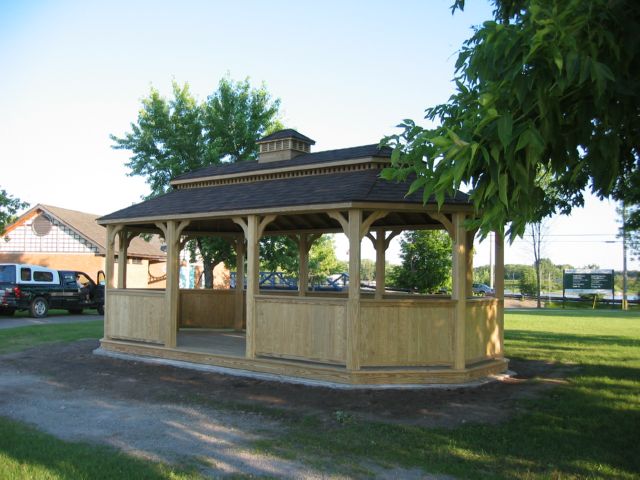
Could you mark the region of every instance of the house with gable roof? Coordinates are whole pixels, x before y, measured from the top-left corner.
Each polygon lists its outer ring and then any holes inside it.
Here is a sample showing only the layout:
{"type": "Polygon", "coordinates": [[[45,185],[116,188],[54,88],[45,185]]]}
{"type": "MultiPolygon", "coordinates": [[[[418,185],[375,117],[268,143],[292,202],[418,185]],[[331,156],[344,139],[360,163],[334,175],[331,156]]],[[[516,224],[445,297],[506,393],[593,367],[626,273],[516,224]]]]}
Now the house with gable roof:
{"type": "MultiPolygon", "coordinates": [[[[18,263],[39,265],[51,268],[82,271],[95,278],[98,271],[105,271],[106,237],[106,228],[96,222],[98,215],[46,205],[38,204],[23,214],[12,224],[8,226],[0,237],[0,263],[18,263]]],[[[164,288],[166,283],[166,254],[163,250],[161,239],[155,234],[148,241],[138,236],[132,239],[127,251],[127,284],[132,288],[164,288]]]]}

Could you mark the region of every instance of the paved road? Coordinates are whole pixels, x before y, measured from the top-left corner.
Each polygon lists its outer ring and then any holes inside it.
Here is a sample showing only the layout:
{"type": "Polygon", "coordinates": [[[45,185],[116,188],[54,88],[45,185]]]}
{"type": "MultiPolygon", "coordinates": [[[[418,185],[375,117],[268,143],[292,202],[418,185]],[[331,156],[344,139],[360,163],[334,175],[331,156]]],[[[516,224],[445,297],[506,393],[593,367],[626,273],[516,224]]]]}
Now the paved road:
{"type": "Polygon", "coordinates": [[[99,320],[103,320],[103,316],[95,314],[83,314],[81,315],[54,315],[39,319],[28,317],[14,317],[0,316],[0,330],[25,326],[34,325],[59,324],[79,323],[99,320]]]}

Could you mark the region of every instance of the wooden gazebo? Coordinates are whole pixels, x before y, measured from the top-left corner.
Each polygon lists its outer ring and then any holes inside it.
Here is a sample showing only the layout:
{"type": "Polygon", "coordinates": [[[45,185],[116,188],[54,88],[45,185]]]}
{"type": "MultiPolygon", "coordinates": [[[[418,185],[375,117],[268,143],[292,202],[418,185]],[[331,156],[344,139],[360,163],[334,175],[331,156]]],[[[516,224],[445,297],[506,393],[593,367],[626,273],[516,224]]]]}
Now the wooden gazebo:
{"type": "Polygon", "coordinates": [[[472,297],[472,251],[474,232],[465,230],[465,220],[474,214],[466,194],[458,193],[439,210],[434,203],[423,204],[421,194],[406,195],[409,184],[384,181],[378,174],[389,162],[390,150],[373,145],[310,153],[311,139],[293,130],[283,130],[260,140],[260,158],[256,161],[207,167],[173,179],[171,192],[100,218],[99,223],[107,227],[107,291],[103,350],[164,358],[308,379],[360,385],[395,384],[460,383],[507,370],[503,351],[503,241],[497,234],[495,245],[496,273],[496,297],[472,297]],[[385,252],[392,237],[404,230],[445,229],[453,239],[453,295],[417,295],[385,292],[384,276],[385,252]],[[179,253],[186,240],[198,236],[220,236],[232,242],[237,253],[237,277],[235,290],[180,290],[179,285],[179,253]],[[344,232],[349,240],[349,291],[342,293],[313,292],[308,289],[308,251],[320,234],[344,232]],[[298,241],[300,256],[299,289],[295,292],[259,291],[259,238],[268,235],[290,235],[298,241]],[[135,235],[160,232],[167,244],[167,289],[126,289],[126,247],[135,235]],[[360,287],[361,243],[366,236],[376,249],[376,293],[364,293],[360,287]],[[114,279],[114,260],[118,257],[118,278],[114,279]],[[246,259],[246,291],[243,285],[246,259]],[[119,249],[114,252],[117,237],[119,249]]]}

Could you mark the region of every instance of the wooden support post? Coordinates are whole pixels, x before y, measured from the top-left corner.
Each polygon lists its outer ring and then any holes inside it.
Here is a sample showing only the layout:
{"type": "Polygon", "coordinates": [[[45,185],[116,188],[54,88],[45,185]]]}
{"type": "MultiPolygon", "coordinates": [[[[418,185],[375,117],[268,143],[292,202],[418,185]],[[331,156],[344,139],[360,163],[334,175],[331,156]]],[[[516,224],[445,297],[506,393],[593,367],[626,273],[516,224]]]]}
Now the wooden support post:
{"type": "Polygon", "coordinates": [[[128,256],[127,252],[131,242],[136,235],[123,229],[118,232],[118,275],[117,288],[122,289],[126,289],[127,279],[127,260],[128,256]]]}
{"type": "Polygon", "coordinates": [[[466,297],[473,297],[473,249],[474,241],[476,230],[466,231],[465,237],[466,241],[465,251],[466,267],[466,274],[465,291],[466,297]]]}
{"type": "Polygon", "coordinates": [[[257,215],[249,215],[247,219],[247,279],[246,302],[246,358],[255,358],[255,344],[256,318],[255,297],[258,293],[259,271],[259,219],[257,215]]]}
{"type": "Polygon", "coordinates": [[[298,296],[306,296],[309,276],[309,254],[310,246],[308,240],[308,235],[303,233],[298,236],[299,260],[298,296]]]}
{"type": "Polygon", "coordinates": [[[385,238],[385,233],[384,229],[377,229],[376,232],[375,244],[376,256],[376,270],[375,277],[376,281],[375,298],[379,300],[383,299],[385,288],[385,259],[386,255],[385,238]]]}
{"type": "Polygon", "coordinates": [[[495,297],[497,301],[497,322],[500,336],[499,355],[504,356],[504,276],[504,236],[498,232],[495,232],[495,281],[494,285],[495,293],[495,297]]]}
{"type": "Polygon", "coordinates": [[[245,248],[245,244],[244,237],[240,237],[235,240],[234,246],[236,253],[236,275],[235,298],[234,330],[238,331],[242,330],[244,317],[243,313],[244,309],[244,274],[245,248]]]}
{"type": "Polygon", "coordinates": [[[386,251],[390,244],[391,240],[401,233],[401,230],[392,230],[388,236],[383,228],[379,228],[374,231],[376,232],[375,236],[368,232],[365,236],[370,239],[376,252],[376,275],[375,273],[376,282],[375,299],[383,299],[386,285],[385,275],[386,251]]]}
{"type": "Polygon", "coordinates": [[[164,324],[164,343],[167,348],[175,348],[177,343],[177,334],[179,322],[179,269],[180,237],[182,232],[188,225],[189,221],[183,221],[179,223],[176,221],[169,221],[165,224],[157,224],[163,232],[167,246],[167,256],[165,302],[167,314],[164,324]]]}
{"type": "Polygon", "coordinates": [[[453,216],[453,223],[455,234],[455,239],[453,247],[453,287],[452,298],[456,301],[454,320],[454,369],[459,370],[465,369],[466,364],[465,353],[466,305],[466,273],[467,261],[466,254],[467,238],[464,226],[465,217],[465,213],[455,213],[453,216]]]}
{"type": "Polygon", "coordinates": [[[115,243],[116,237],[124,227],[123,225],[114,226],[109,224],[107,227],[107,245],[105,263],[105,276],[106,290],[114,287],[115,243]]]}
{"type": "Polygon", "coordinates": [[[346,357],[346,366],[348,370],[359,370],[360,366],[359,336],[360,332],[360,274],[362,227],[362,210],[350,210],[349,214],[347,235],[349,242],[349,281],[347,310],[346,357]]]}
{"type": "MultiPolygon", "coordinates": [[[[107,233],[105,260],[105,297],[104,301],[106,307],[108,300],[109,290],[113,289],[114,286],[115,240],[116,236],[120,230],[124,227],[122,226],[107,225],[106,229],[107,233]]],[[[111,320],[110,317],[109,309],[105,307],[104,326],[105,338],[110,330],[109,325],[111,320]]]]}

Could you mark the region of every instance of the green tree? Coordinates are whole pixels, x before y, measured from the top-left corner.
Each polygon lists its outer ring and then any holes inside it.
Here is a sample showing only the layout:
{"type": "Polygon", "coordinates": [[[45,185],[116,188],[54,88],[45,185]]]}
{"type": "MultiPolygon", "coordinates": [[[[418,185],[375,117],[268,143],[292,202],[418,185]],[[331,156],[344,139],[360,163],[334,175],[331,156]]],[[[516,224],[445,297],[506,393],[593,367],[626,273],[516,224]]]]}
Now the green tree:
{"type": "Polygon", "coordinates": [[[345,271],[344,262],[339,261],[336,256],[334,238],[332,235],[322,235],[319,239],[314,242],[311,248],[309,258],[309,270],[311,279],[323,280],[330,275],[337,273],[341,273],[345,271]]]}
{"type": "MultiPolygon", "coordinates": [[[[291,238],[287,236],[270,236],[264,238],[261,243],[261,271],[282,271],[291,276],[297,277],[299,273],[299,252],[297,243],[291,238]]],[[[338,260],[335,254],[335,247],[332,235],[323,235],[312,244],[309,254],[309,275],[311,279],[322,280],[334,273],[341,273],[343,265],[338,260]]]]}
{"type": "MultiPolygon", "coordinates": [[[[179,175],[210,165],[255,159],[258,153],[256,140],[281,126],[277,119],[280,101],[272,98],[264,86],[258,89],[252,88],[248,79],[236,82],[228,78],[224,78],[219,81],[218,89],[203,102],[199,102],[190,92],[188,84],[180,85],[173,81],[173,98],[169,99],[162,96],[157,89],[151,88],[149,96],[143,99],[136,123],[131,123],[131,130],[122,137],[109,136],[114,143],[112,148],[131,151],[131,157],[126,165],[129,169],[128,175],[144,177],[151,190],[146,199],[166,193],[171,189],[170,181],[179,175]]],[[[225,239],[202,237],[187,244],[193,258],[198,254],[203,258],[206,288],[211,288],[213,283],[212,272],[214,265],[222,261],[229,265],[235,263],[235,251],[225,239]]]]}
{"type": "MultiPolygon", "coordinates": [[[[627,199],[629,204],[640,204],[640,165],[638,147],[640,143],[640,44],[637,33],[640,29],[640,2],[632,0],[495,0],[494,18],[484,23],[462,47],[456,65],[456,91],[447,103],[426,109],[426,118],[438,126],[424,129],[408,119],[401,123],[402,132],[382,140],[393,147],[392,166],[383,173],[386,178],[412,179],[411,191],[423,191],[425,201],[433,196],[441,206],[446,196],[463,185],[469,185],[471,200],[480,216],[470,223],[486,234],[491,230],[501,231],[508,224],[511,239],[524,234],[526,225],[554,213],[569,213],[572,208],[583,204],[583,192],[588,187],[598,196],[627,199]],[[558,195],[545,195],[542,178],[558,195]]],[[[455,0],[453,10],[464,8],[465,0],[455,0]]],[[[640,212],[635,212],[634,220],[640,224],[640,212]]]]}
{"type": "Polygon", "coordinates": [[[535,268],[529,266],[529,267],[523,270],[522,275],[519,282],[520,284],[520,291],[522,295],[536,295],[538,288],[537,278],[535,268]]]}
{"type": "Polygon", "coordinates": [[[13,197],[8,193],[4,189],[0,188],[0,235],[4,232],[6,226],[14,222],[16,218],[16,213],[24,209],[28,208],[29,204],[15,197],[13,197]]]}
{"type": "Polygon", "coordinates": [[[361,268],[360,273],[362,281],[371,281],[375,279],[376,265],[375,261],[370,259],[361,259],[361,268]]]}
{"type": "Polygon", "coordinates": [[[299,269],[299,255],[297,243],[291,238],[287,236],[268,236],[262,238],[260,244],[260,267],[262,271],[270,271],[268,272],[282,271],[291,276],[297,277],[299,269]]]}
{"type": "Polygon", "coordinates": [[[401,253],[401,266],[390,271],[390,283],[397,287],[402,288],[414,289],[422,293],[433,292],[441,288],[451,286],[452,245],[450,238],[446,232],[440,231],[410,231],[404,233],[400,241],[401,253]]]}

